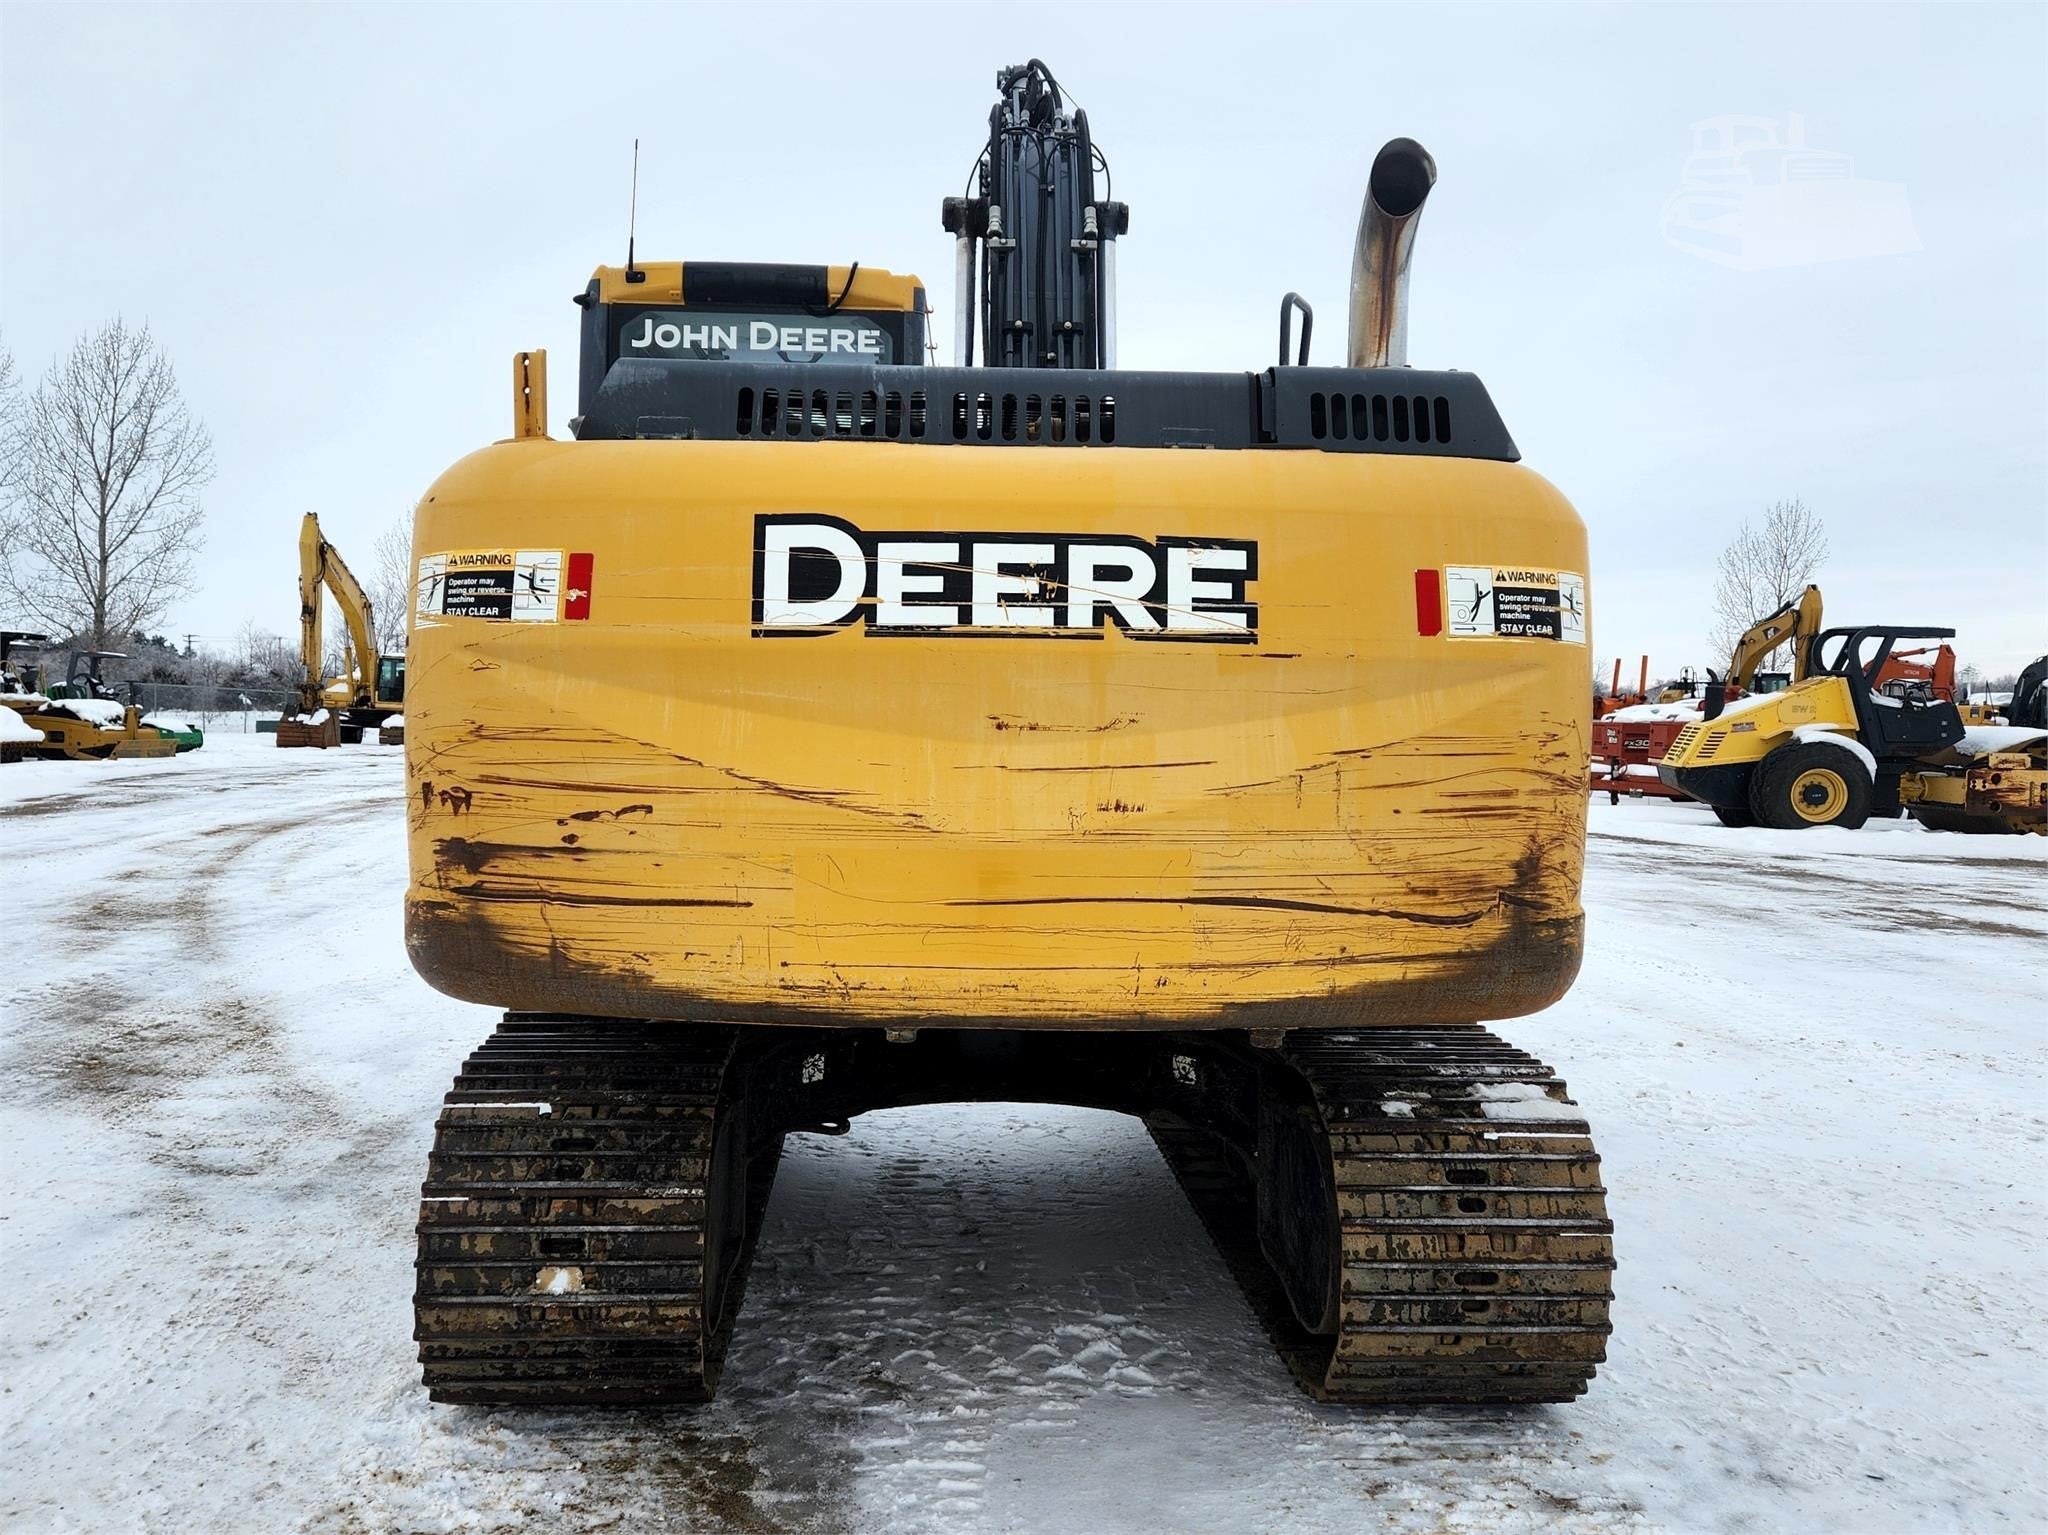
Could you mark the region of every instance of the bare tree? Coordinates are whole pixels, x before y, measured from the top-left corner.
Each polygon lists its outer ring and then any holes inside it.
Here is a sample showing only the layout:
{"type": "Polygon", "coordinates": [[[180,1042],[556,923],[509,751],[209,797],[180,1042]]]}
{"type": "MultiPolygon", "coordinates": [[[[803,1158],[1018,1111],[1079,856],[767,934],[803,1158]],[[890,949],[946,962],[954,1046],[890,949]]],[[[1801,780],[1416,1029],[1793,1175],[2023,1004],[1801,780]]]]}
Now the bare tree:
{"type": "Polygon", "coordinates": [[[21,405],[14,361],[4,346],[0,346],[0,594],[6,591],[6,575],[10,568],[15,518],[13,504],[21,452],[21,405]]]}
{"type": "Polygon", "coordinates": [[[1723,657],[1730,655],[1738,639],[1752,624],[1797,598],[1828,557],[1829,547],[1823,519],[1797,498],[1776,502],[1767,509],[1760,527],[1746,521],[1719,557],[1714,604],[1713,648],[1723,657]]]}
{"type": "Polygon", "coordinates": [[[20,402],[16,369],[11,353],[0,344],[0,492],[12,487],[14,467],[20,450],[19,416],[20,402]]]}
{"type": "Polygon", "coordinates": [[[405,650],[412,582],[411,571],[411,516],[389,526],[374,544],[373,564],[367,583],[375,620],[375,641],[380,654],[400,654],[405,650]]]}
{"type": "Polygon", "coordinates": [[[56,632],[100,649],[161,617],[173,598],[191,587],[203,515],[198,495],[214,474],[209,436],[185,407],[173,370],[146,327],[131,329],[119,319],[76,343],[69,356],[54,364],[19,412],[19,457],[8,493],[14,527],[12,568],[1,574],[23,614],[56,632]]]}
{"type": "Polygon", "coordinates": [[[263,629],[254,619],[244,623],[236,639],[236,647],[229,670],[234,675],[258,684],[276,687],[295,687],[302,679],[298,643],[263,629]]]}

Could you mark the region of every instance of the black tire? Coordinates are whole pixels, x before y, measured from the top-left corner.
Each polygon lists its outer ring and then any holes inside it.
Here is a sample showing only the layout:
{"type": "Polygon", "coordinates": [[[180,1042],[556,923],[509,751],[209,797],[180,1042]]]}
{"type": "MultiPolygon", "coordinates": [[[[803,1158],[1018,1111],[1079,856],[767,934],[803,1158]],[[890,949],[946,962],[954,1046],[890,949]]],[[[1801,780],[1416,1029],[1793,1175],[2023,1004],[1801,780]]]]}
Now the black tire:
{"type": "Polygon", "coordinates": [[[1750,808],[1758,824],[1776,829],[1797,830],[1831,824],[1852,830],[1862,827],[1870,815],[1874,786],[1860,759],[1841,747],[1820,742],[1796,742],[1777,748],[1759,764],[1750,781],[1750,808]]]}
{"type": "Polygon", "coordinates": [[[1756,818],[1746,806],[1737,808],[1725,808],[1717,806],[1712,808],[1716,818],[1724,827],[1741,828],[1753,827],[1756,823],[1756,818]]]}

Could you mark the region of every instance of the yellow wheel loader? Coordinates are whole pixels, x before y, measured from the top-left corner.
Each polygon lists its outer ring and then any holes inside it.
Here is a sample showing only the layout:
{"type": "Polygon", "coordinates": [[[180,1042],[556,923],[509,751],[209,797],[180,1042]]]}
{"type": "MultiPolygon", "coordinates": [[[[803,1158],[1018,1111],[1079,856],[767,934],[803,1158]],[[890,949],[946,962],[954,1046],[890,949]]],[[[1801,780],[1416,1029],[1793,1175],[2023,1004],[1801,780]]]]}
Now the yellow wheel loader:
{"type": "Polygon", "coordinates": [[[1798,665],[1799,679],[1787,691],[1743,699],[1683,728],[1658,764],[1660,780],[1710,805],[1724,824],[1796,829],[1818,826],[1861,827],[1870,816],[1896,817],[1903,809],[1935,830],[2044,831],[2044,785],[2048,785],[2048,732],[2024,726],[1967,727],[1955,704],[1927,693],[1904,696],[1880,690],[1877,681],[1898,640],[1952,638],[1953,629],[1868,626],[1823,631],[1807,640],[1798,665]]]}
{"type": "Polygon", "coordinates": [[[438,1402],[578,1404],[701,1401],[714,1391],[782,1141],[884,1107],[948,1101],[1046,1101],[1127,1112],[1146,1125],[1299,1381],[1319,1399],[1363,1403],[1564,1401],[1581,1393],[1605,1354],[1613,1256],[1598,1154],[1561,1080],[1484,1027],[1557,1001],[1579,970],[1588,721],[1586,535],[1575,511],[1520,455],[1476,375],[1406,366],[1406,271],[1435,162],[1413,140],[1393,140],[1373,162],[1356,246],[1345,366],[1311,366],[1283,319],[1279,366],[1205,374],[1115,368],[1115,249],[1129,215],[1094,189],[1099,150],[1042,63],[1004,70],[973,192],[943,205],[959,277],[953,365],[927,365],[922,283],[866,267],[650,263],[599,269],[584,294],[579,400],[567,441],[547,435],[545,357],[516,360],[514,434],[448,469],[417,506],[410,662],[408,948],[418,972],[449,995],[510,1010],[457,1076],[438,1121],[419,1208],[415,1334],[428,1390],[438,1402]]]}
{"type": "Polygon", "coordinates": [[[301,522],[299,582],[302,678],[296,708],[280,720],[276,738],[279,747],[328,747],[361,742],[364,729],[376,729],[385,741],[384,723],[403,710],[405,655],[379,655],[375,643],[376,627],[372,603],[333,545],[324,539],[316,515],[308,512],[301,522]],[[341,612],[347,637],[347,663],[343,677],[323,681],[323,594],[331,594],[341,612]]]}

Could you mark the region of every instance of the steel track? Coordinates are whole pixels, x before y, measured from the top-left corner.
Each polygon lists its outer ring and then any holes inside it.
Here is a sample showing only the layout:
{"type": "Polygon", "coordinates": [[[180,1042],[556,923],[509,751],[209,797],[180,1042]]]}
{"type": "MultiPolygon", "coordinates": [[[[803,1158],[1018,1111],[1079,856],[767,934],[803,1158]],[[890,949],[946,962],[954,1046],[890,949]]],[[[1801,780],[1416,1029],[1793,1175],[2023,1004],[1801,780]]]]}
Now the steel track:
{"type": "Polygon", "coordinates": [[[1294,1035],[1277,1057],[1302,1088],[1298,1115],[1334,1199],[1334,1227],[1316,1241],[1312,1211],[1281,1217],[1311,1232],[1289,1252],[1260,1234],[1260,1188],[1248,1161],[1219,1136],[1172,1113],[1148,1116],[1148,1127],[1284,1359],[1310,1394],[1325,1401],[1373,1404],[1557,1402],[1579,1396],[1605,1356],[1614,1261],[1599,1164],[1586,1124],[1549,1068],[1478,1027],[1453,1027],[1294,1035]]]}
{"type": "Polygon", "coordinates": [[[747,1155],[740,1085],[732,1080],[733,1030],[513,1015],[467,1060],[444,1102],[421,1198],[414,1328],[425,1380],[434,1401],[471,1404],[638,1405],[708,1400],[715,1388],[775,1165],[779,1138],[747,1155]]]}

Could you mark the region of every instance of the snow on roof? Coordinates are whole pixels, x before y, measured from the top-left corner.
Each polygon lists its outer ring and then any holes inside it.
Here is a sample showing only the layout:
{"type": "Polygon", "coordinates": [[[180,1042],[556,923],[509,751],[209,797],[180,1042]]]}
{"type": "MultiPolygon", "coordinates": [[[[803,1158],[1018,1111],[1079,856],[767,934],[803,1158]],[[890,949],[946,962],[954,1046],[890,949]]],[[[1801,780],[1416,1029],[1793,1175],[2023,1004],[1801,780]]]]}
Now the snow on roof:
{"type": "Polygon", "coordinates": [[[1759,710],[1778,700],[1783,694],[1760,693],[1750,695],[1726,703],[1721,712],[1721,718],[1739,717],[1745,714],[1759,710]]]}
{"type": "Polygon", "coordinates": [[[1671,703],[1646,703],[1613,710],[1602,718],[1612,722],[1629,723],[1664,722],[1692,722],[1703,718],[1698,701],[1680,701],[1671,703]]]}
{"type": "Polygon", "coordinates": [[[48,712],[68,714],[77,719],[91,723],[101,728],[119,728],[125,720],[125,705],[111,700],[80,698],[53,701],[48,707],[48,712]]]}
{"type": "Polygon", "coordinates": [[[33,743],[43,739],[43,732],[29,725],[15,709],[0,705],[0,742],[15,744],[33,743]]]}
{"type": "Polygon", "coordinates": [[[2048,732],[2039,728],[2007,725],[1982,725],[1967,727],[1963,736],[1951,750],[1963,756],[1973,756],[1996,752],[2007,752],[2021,750],[2048,737],[2048,732]]]}

